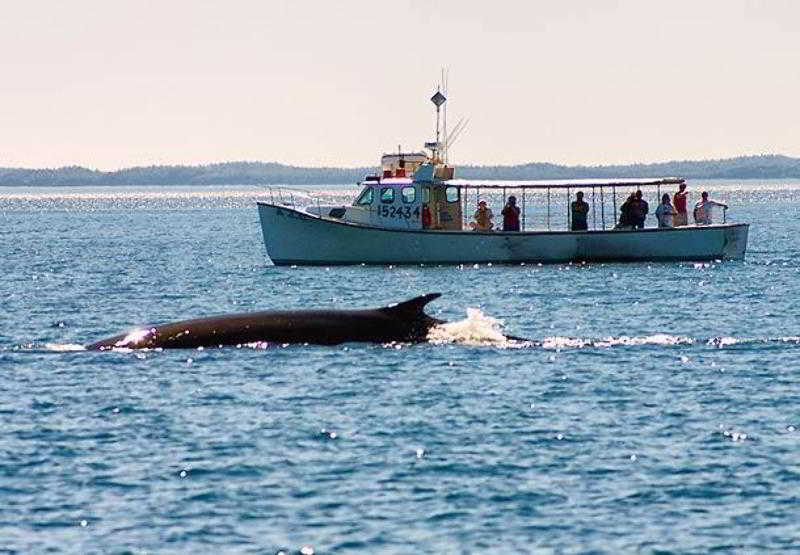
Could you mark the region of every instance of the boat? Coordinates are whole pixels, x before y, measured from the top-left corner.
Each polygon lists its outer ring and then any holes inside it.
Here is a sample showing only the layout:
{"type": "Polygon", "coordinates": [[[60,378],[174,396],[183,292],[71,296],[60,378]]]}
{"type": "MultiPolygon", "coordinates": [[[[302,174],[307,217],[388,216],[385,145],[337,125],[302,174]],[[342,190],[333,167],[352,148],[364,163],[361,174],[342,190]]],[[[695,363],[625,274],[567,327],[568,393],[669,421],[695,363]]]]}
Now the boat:
{"type": "Polygon", "coordinates": [[[455,134],[440,133],[440,111],[447,98],[438,90],[430,100],[436,105],[436,140],[424,143],[426,151],[383,154],[380,173],[366,177],[360,184],[361,190],[350,205],[327,205],[309,200],[308,194],[295,194],[284,188],[269,188],[270,199],[257,203],[267,255],[275,265],[418,264],[617,262],[740,260],[745,257],[749,223],[727,222],[727,211],[723,211],[723,222],[637,229],[619,226],[618,196],[642,190],[658,193],[649,205],[656,207],[663,188],[673,189],[686,181],[679,177],[648,178],[508,181],[455,179],[455,171],[446,158],[455,134]],[[477,226],[471,220],[473,211],[482,200],[498,214],[511,196],[515,196],[521,213],[519,231],[503,231],[477,226]],[[586,230],[574,230],[569,202],[578,191],[591,200],[586,230]],[[553,205],[565,204],[556,211],[553,205]]]}

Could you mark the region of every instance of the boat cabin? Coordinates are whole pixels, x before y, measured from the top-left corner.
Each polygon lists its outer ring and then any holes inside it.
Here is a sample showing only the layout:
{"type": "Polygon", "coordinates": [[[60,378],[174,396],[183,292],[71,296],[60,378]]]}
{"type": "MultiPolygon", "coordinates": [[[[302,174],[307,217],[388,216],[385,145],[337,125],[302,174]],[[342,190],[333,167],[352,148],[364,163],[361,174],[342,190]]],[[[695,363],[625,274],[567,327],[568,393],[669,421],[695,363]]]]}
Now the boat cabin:
{"type": "Polygon", "coordinates": [[[460,188],[432,181],[423,181],[407,178],[390,177],[377,180],[367,180],[363,183],[364,187],[352,205],[348,207],[344,220],[386,228],[449,230],[461,230],[463,217],[460,188]]]}

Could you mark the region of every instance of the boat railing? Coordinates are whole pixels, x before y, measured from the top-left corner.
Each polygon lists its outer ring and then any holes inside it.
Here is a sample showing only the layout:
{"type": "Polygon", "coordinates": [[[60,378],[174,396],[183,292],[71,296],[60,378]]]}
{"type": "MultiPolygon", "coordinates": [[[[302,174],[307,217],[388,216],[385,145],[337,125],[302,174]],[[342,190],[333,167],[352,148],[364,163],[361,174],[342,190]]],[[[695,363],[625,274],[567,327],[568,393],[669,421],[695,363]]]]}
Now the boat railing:
{"type": "Polygon", "coordinates": [[[305,208],[309,206],[316,205],[319,211],[321,208],[321,201],[318,195],[314,195],[305,190],[286,187],[270,186],[266,187],[270,200],[270,204],[286,206],[293,208],[305,208]],[[301,202],[305,200],[308,202],[301,202]]]}
{"type": "MultiPolygon", "coordinates": [[[[584,192],[584,200],[589,206],[588,229],[600,230],[611,229],[627,229],[618,227],[622,199],[639,190],[648,190],[655,194],[655,198],[650,196],[648,217],[654,216],[664,188],[683,183],[683,179],[669,178],[664,179],[597,182],[582,183],[578,181],[548,184],[534,184],[530,182],[470,182],[466,180],[454,180],[449,184],[460,189],[462,229],[467,229],[472,220],[474,207],[482,200],[488,201],[489,207],[497,209],[506,205],[508,194],[515,194],[520,212],[520,230],[526,231],[531,229],[531,224],[543,224],[545,230],[572,228],[571,202],[575,199],[573,195],[579,191],[584,192]],[[550,206],[561,196],[565,209],[555,210],[550,206]]],[[[722,223],[727,225],[727,207],[722,207],[722,223]]],[[[493,223],[497,226],[502,217],[494,210],[496,219],[493,223]]]]}

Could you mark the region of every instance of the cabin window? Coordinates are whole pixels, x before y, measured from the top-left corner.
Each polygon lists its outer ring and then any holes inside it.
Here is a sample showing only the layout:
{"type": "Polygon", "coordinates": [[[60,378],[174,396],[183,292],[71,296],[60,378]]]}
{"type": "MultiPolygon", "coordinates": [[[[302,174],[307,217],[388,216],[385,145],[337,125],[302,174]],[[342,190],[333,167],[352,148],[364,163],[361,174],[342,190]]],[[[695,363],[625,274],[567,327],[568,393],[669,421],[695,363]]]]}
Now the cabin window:
{"type": "Polygon", "coordinates": [[[423,203],[425,204],[429,204],[430,202],[430,188],[428,187],[424,187],[423,190],[423,203]]]}
{"type": "Polygon", "coordinates": [[[356,201],[354,205],[372,205],[374,198],[374,192],[373,187],[366,187],[356,201]]]}
{"type": "Polygon", "coordinates": [[[460,197],[460,189],[457,187],[447,187],[445,191],[446,197],[447,202],[453,203],[459,201],[460,197]]]}
{"type": "Polygon", "coordinates": [[[403,187],[401,193],[402,199],[404,203],[410,204],[415,202],[416,196],[416,189],[412,185],[407,187],[403,187]]]}
{"type": "Polygon", "coordinates": [[[380,199],[381,203],[390,204],[394,202],[395,196],[395,192],[393,188],[389,187],[381,188],[380,199]]]}

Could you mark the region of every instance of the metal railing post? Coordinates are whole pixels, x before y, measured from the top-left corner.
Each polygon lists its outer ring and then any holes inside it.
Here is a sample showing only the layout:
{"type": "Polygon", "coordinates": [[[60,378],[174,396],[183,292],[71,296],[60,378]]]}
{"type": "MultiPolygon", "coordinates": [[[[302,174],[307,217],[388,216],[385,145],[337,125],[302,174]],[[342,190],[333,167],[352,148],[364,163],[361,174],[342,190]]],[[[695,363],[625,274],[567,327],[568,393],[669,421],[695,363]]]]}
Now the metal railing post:
{"type": "Polygon", "coordinates": [[[547,187],[547,228],[549,232],[551,230],[550,213],[550,187],[547,187]]]}
{"type": "Polygon", "coordinates": [[[612,185],[613,208],[614,214],[614,219],[613,226],[615,229],[618,221],[617,218],[616,190],[616,186],[612,185]]]}
{"type": "Polygon", "coordinates": [[[602,229],[604,230],[606,229],[605,224],[604,200],[604,187],[600,186],[601,206],[601,215],[602,229]]]}
{"type": "Polygon", "coordinates": [[[571,188],[567,187],[566,196],[566,217],[567,215],[566,222],[566,227],[567,231],[571,231],[570,219],[571,221],[570,206],[570,189],[571,188]]]}

